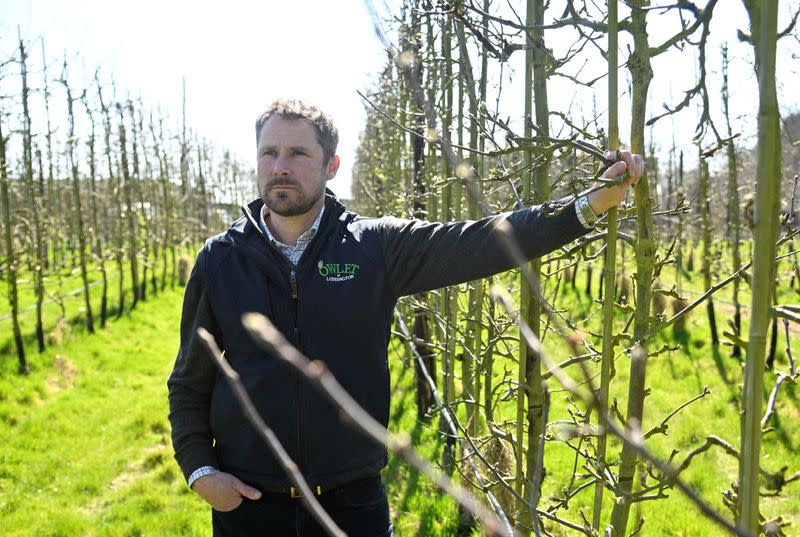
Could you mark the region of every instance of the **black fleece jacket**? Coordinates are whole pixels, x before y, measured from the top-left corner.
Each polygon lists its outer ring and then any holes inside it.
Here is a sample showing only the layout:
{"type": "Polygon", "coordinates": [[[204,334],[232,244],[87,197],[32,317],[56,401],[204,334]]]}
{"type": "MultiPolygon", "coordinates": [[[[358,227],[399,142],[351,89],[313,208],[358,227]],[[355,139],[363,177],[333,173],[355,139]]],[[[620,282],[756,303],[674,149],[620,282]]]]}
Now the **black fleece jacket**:
{"type": "Polygon", "coordinates": [[[387,453],[342,422],[330,403],[277,359],[256,346],[239,321],[246,311],[265,314],[305,356],[324,361],[343,387],[380,423],[388,424],[390,387],[387,352],[395,302],[402,296],[485,277],[512,268],[513,264],[492,230],[502,219],[510,223],[526,257],[533,258],[550,252],[586,233],[573,207],[541,206],[473,221],[439,223],[393,218],[364,218],[349,212],[329,193],[319,230],[295,268],[263,235],[256,220],[262,205],[260,198],[243,208],[244,216],[223,233],[208,240],[200,252],[186,288],[180,330],[180,348],[168,384],[173,447],[184,476],[207,464],[229,472],[255,487],[287,487],[291,484],[272,454],[246,420],[234,396],[196,334],[201,325],[213,334],[229,363],[238,373],[255,405],[311,485],[332,485],[379,472],[387,463],[387,453]]]}

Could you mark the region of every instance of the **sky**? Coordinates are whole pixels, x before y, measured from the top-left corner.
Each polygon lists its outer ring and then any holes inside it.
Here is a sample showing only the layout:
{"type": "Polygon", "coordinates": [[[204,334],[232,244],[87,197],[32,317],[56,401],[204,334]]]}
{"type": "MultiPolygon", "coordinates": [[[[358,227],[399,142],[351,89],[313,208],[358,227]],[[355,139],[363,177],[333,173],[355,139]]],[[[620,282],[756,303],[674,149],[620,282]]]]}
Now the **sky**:
{"type": "MultiPolygon", "coordinates": [[[[736,142],[742,147],[753,147],[757,139],[758,87],[754,71],[752,46],[739,40],[738,31],[749,32],[749,18],[741,0],[719,0],[714,10],[706,47],[707,84],[712,118],[721,136],[727,133],[721,106],[721,47],[724,42],[728,47],[731,121],[733,132],[742,134],[736,142]]],[[[647,118],[663,113],[665,104],[673,107],[683,99],[685,91],[695,86],[698,76],[698,57],[696,47],[687,45],[682,51],[674,47],[652,59],[653,79],[650,84],[647,118]]],[[[601,78],[592,88],[582,87],[563,77],[553,76],[548,81],[548,104],[551,110],[561,111],[577,125],[584,125],[597,114],[599,127],[607,126],[607,78],[601,78]]],[[[645,137],[655,141],[656,154],[664,165],[674,141],[676,152],[684,151],[687,171],[696,166],[698,152],[694,140],[699,111],[696,105],[701,101],[696,100],[678,114],[661,119],[651,128],[646,128],[645,137]]],[[[781,40],[778,47],[777,78],[779,103],[783,114],[800,112],[800,64],[798,57],[800,42],[796,37],[781,40]]],[[[499,108],[501,117],[511,117],[510,125],[520,134],[523,129],[522,115],[519,111],[524,101],[524,52],[514,53],[504,67],[502,97],[499,108]]],[[[631,105],[628,90],[629,73],[624,64],[633,45],[631,36],[625,32],[619,32],[619,118],[620,142],[629,148],[630,137],[631,105]]],[[[676,4],[670,0],[652,0],[654,8],[648,17],[648,42],[654,48],[681,30],[681,21],[675,10],[665,16],[655,6],[676,4]]],[[[599,77],[607,73],[607,64],[590,45],[585,55],[576,57],[563,71],[584,81],[599,77]]],[[[554,56],[561,59],[579,38],[573,28],[545,31],[546,46],[554,51],[554,56]]],[[[778,28],[783,30],[800,4],[797,0],[781,0],[778,28]]],[[[551,117],[551,135],[565,138],[569,133],[558,129],[564,125],[557,117],[551,117]]],[[[552,0],[548,17],[558,17],[564,10],[564,0],[552,0]]],[[[711,164],[712,172],[725,166],[723,151],[711,164]]],[[[630,14],[623,2],[619,2],[620,20],[630,14]]],[[[706,150],[715,142],[709,134],[701,143],[706,150]]],[[[605,35],[597,45],[608,46],[605,35]]],[[[694,0],[693,4],[706,5],[706,0],[694,0]]],[[[489,107],[495,102],[490,88],[489,107]]],[[[700,34],[698,30],[691,40],[696,43],[700,34]]],[[[603,7],[603,1],[589,4],[603,7]]],[[[524,10],[518,7],[518,13],[524,18],[524,10]]],[[[507,18],[514,18],[513,13],[504,13],[507,18]]],[[[524,2],[512,2],[516,6],[524,2]]]]}
{"type": "MultiPolygon", "coordinates": [[[[349,198],[351,168],[365,113],[357,90],[367,90],[388,58],[374,31],[363,0],[281,0],[202,2],[140,0],[134,4],[108,0],[8,0],[0,3],[0,55],[9,56],[16,45],[17,27],[30,43],[37,63],[41,53],[39,39],[43,37],[49,62],[67,55],[73,67],[80,65],[89,79],[97,66],[108,76],[114,75],[119,93],[141,96],[147,104],[164,106],[177,119],[180,113],[182,79],[186,81],[188,123],[202,137],[212,140],[217,147],[228,147],[245,162],[255,164],[254,119],[267,103],[279,96],[303,97],[325,109],[339,126],[342,167],[330,186],[340,197],[349,198]]],[[[752,143],[757,105],[757,87],[751,65],[752,48],[737,41],[736,31],[747,30],[748,20],[741,0],[718,0],[708,46],[711,98],[719,96],[719,46],[726,41],[731,47],[732,108],[736,111],[734,130],[744,130],[752,143]]],[[[656,77],[651,85],[650,114],[660,111],[662,103],[677,102],[696,77],[696,54],[673,50],[654,61],[656,77]]],[[[594,90],[579,90],[568,80],[555,78],[549,82],[550,108],[566,112],[577,121],[607,108],[604,80],[594,90]]],[[[797,38],[779,45],[779,95],[784,111],[798,111],[797,38]]],[[[504,67],[503,100],[500,109],[521,132],[522,74],[524,53],[519,50],[504,67]]],[[[673,126],[678,145],[691,157],[697,152],[691,147],[697,110],[691,107],[677,117],[664,119],[652,132],[662,153],[671,145],[673,126]]],[[[657,44],[679,25],[677,16],[650,23],[651,43],[657,44]]],[[[574,38],[567,32],[547,32],[548,46],[562,50],[574,38]]],[[[623,94],[620,105],[621,139],[627,140],[629,104],[623,94]]],[[[798,1],[782,2],[780,27],[784,27],[790,10],[798,1]]],[[[585,67],[582,74],[605,67],[595,61],[585,67]]],[[[630,41],[621,35],[621,62],[630,41]]],[[[553,0],[552,17],[561,13],[560,0],[553,0]]],[[[385,1],[375,0],[376,6],[385,11],[385,1]]],[[[625,82],[620,78],[620,87],[624,94],[625,82]]]]}
{"type": "Polygon", "coordinates": [[[146,103],[167,107],[177,119],[180,115],[182,78],[186,80],[188,124],[203,137],[213,140],[218,147],[228,147],[243,160],[255,165],[254,120],[262,109],[276,97],[303,97],[329,112],[340,130],[342,167],[330,186],[340,197],[348,197],[353,156],[365,114],[357,91],[369,88],[372,73],[378,72],[386,59],[361,0],[326,0],[258,1],[228,0],[224,2],[141,0],[133,3],[110,0],[6,0],[0,3],[0,51],[5,57],[14,51],[18,25],[23,36],[32,42],[32,54],[37,65],[41,54],[37,40],[43,36],[49,59],[63,57],[64,50],[73,63],[83,64],[90,79],[96,67],[115,77],[120,94],[130,90],[132,96],[141,95],[146,103]]]}

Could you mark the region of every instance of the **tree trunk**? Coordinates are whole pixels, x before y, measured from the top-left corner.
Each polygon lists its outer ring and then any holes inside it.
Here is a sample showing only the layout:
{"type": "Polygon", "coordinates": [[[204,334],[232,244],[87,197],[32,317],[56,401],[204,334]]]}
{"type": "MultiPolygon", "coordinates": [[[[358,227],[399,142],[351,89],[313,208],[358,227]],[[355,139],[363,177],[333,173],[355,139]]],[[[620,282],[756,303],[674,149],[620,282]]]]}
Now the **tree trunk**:
{"type": "MultiPolygon", "coordinates": [[[[711,243],[710,205],[709,192],[709,177],[708,162],[703,156],[702,149],[698,143],[699,169],[699,198],[701,217],[702,237],[703,241],[702,248],[702,272],[704,280],[704,289],[712,288],[711,262],[712,264],[711,243]]],[[[711,340],[714,347],[718,347],[719,343],[713,299],[709,297],[706,302],[706,306],[709,324],[711,340]]]]}
{"type": "MultiPolygon", "coordinates": [[[[636,307],[634,315],[634,339],[642,348],[641,363],[631,360],[626,427],[640,427],[642,423],[647,355],[645,335],[649,331],[652,277],[654,269],[656,242],[653,232],[653,222],[652,215],[653,205],[647,173],[645,171],[635,189],[638,233],[635,248],[636,274],[636,307]]],[[[648,1],[630,2],[631,12],[631,25],[634,47],[628,62],[632,83],[631,149],[634,153],[644,154],[644,131],[648,88],[653,75],[650,60],[646,18],[648,1]]],[[[616,502],[611,513],[612,537],[624,537],[626,531],[631,503],[630,499],[637,460],[637,455],[634,448],[625,443],[621,450],[616,502]]]]}
{"type": "Polygon", "coordinates": [[[123,209],[120,197],[120,182],[114,171],[114,159],[112,154],[111,135],[112,129],[110,109],[105,105],[99,78],[95,76],[98,98],[103,115],[104,123],[104,149],[108,170],[108,197],[113,208],[111,232],[115,238],[115,246],[114,257],[117,265],[118,281],[118,291],[117,318],[121,317],[124,311],[125,304],[124,273],[124,242],[123,209]]]}
{"type": "Polygon", "coordinates": [[[126,207],[125,213],[127,224],[128,239],[129,243],[127,249],[131,275],[133,296],[131,308],[135,308],[140,298],[140,292],[138,270],[138,229],[137,222],[138,214],[134,207],[133,194],[133,181],[129,167],[127,146],[126,131],[124,123],[124,117],[121,105],[117,104],[117,109],[119,118],[118,131],[118,140],[120,151],[120,162],[122,182],[122,190],[126,207]]]}
{"type": "Polygon", "coordinates": [[[150,122],[150,126],[155,156],[158,161],[159,169],[159,183],[161,187],[163,203],[163,223],[162,227],[163,231],[161,248],[162,264],[161,270],[162,270],[160,286],[162,291],[166,288],[166,284],[168,263],[168,249],[172,248],[172,254],[174,258],[174,245],[172,237],[171,228],[172,219],[174,218],[170,193],[170,187],[168,175],[168,169],[166,153],[159,149],[164,138],[163,135],[162,118],[159,118],[159,137],[156,136],[154,121],[151,114],[150,122]]]}
{"type": "MultiPolygon", "coordinates": [[[[482,280],[468,283],[468,305],[466,315],[466,325],[467,329],[465,341],[466,350],[463,365],[462,383],[468,390],[464,395],[467,405],[467,428],[470,435],[478,435],[478,429],[481,370],[480,358],[482,354],[482,326],[481,321],[484,289],[482,280]]],[[[464,25],[460,20],[456,24],[459,46],[459,63],[463,89],[469,98],[469,115],[472,119],[469,129],[469,147],[478,147],[478,133],[480,121],[479,99],[474,90],[476,84],[465,35],[464,25]]],[[[478,203],[471,195],[467,198],[469,218],[474,219],[480,218],[478,203]]],[[[475,185],[480,193],[480,183],[475,185]]],[[[486,50],[482,50],[483,56],[486,50]]],[[[481,80],[483,83],[483,72],[481,80]]]]}
{"type": "MultiPolygon", "coordinates": [[[[545,6],[543,0],[528,0],[526,25],[534,27],[533,32],[527,32],[525,82],[525,138],[532,138],[531,89],[533,94],[537,135],[544,137],[549,136],[549,110],[547,96],[547,51],[545,47],[543,26],[545,6]]],[[[520,381],[526,393],[525,420],[527,424],[527,447],[525,459],[524,497],[532,497],[533,478],[539,458],[539,449],[544,447],[539,440],[542,429],[542,414],[544,395],[540,356],[521,340],[520,345],[520,381]]],[[[551,155],[545,150],[536,155],[537,161],[533,169],[533,181],[525,181],[524,190],[526,203],[540,204],[546,201],[549,195],[549,172],[551,155]]],[[[535,292],[523,282],[521,303],[523,317],[537,338],[541,339],[541,305],[535,296],[535,292]]],[[[533,523],[531,512],[535,506],[522,509],[518,524],[519,529],[529,531],[533,523]]],[[[529,264],[535,282],[541,282],[541,259],[536,259],[529,264]]],[[[526,167],[533,163],[533,155],[526,149],[523,162],[526,167]]],[[[523,445],[520,422],[518,429],[520,450],[523,445]]]]}
{"type": "Polygon", "coordinates": [[[108,278],[105,263],[104,238],[100,228],[97,204],[98,191],[96,187],[96,174],[97,176],[95,145],[95,123],[94,116],[84,92],[82,99],[85,108],[90,127],[88,143],[89,184],[90,188],[90,193],[89,197],[94,244],[94,253],[97,259],[102,282],[100,313],[100,328],[105,327],[107,317],[108,291],[108,278]]]}
{"type": "Polygon", "coordinates": [[[86,325],[89,333],[94,333],[94,320],[91,301],[86,254],[87,247],[84,229],[78,165],[74,152],[74,147],[76,138],[74,124],[73,100],[67,80],[66,63],[65,61],[62,82],[65,88],[67,100],[68,134],[67,154],[72,177],[73,200],[75,211],[81,277],[83,286],[84,304],[86,311],[86,325]]]}
{"type": "MultiPolygon", "coordinates": [[[[51,213],[58,214],[58,191],[55,185],[52,143],[53,130],[51,122],[49,102],[50,98],[44,42],[42,38],[41,42],[42,58],[42,65],[43,97],[45,108],[46,129],[45,136],[46,154],[48,163],[47,184],[46,194],[42,200],[42,204],[47,210],[45,211],[46,221],[50,222],[49,228],[44,246],[44,252],[43,267],[48,270],[51,266],[50,259],[52,255],[52,266],[57,269],[56,256],[59,232],[57,227],[52,226],[52,219],[47,216],[51,213]],[[51,253],[47,252],[52,249],[51,253]]],[[[43,331],[41,337],[43,341],[43,331]]]]}
{"type": "Polygon", "coordinates": [[[27,79],[27,52],[21,36],[19,42],[22,94],[23,116],[23,165],[24,181],[31,212],[31,221],[33,226],[34,240],[33,280],[36,299],[36,333],[39,352],[43,352],[45,348],[45,342],[43,324],[44,280],[44,268],[46,256],[46,246],[44,242],[40,212],[40,202],[37,195],[33,175],[31,118],[29,108],[29,89],[27,79]]]}
{"type": "Polygon", "coordinates": [[[19,312],[17,278],[17,258],[13,238],[13,223],[11,217],[9,189],[9,183],[6,162],[6,140],[2,131],[2,122],[3,114],[0,114],[0,195],[2,204],[4,228],[4,236],[7,264],[8,296],[11,310],[13,335],[19,363],[19,374],[27,374],[29,370],[27,362],[18,318],[19,312]]]}
{"type": "MultiPolygon", "coordinates": [[[[736,149],[733,140],[733,134],[730,122],[729,105],[728,64],[727,47],[723,47],[722,52],[723,59],[722,63],[723,83],[722,94],[724,115],[726,120],[728,138],[726,145],[728,168],[727,210],[728,214],[728,236],[730,240],[732,259],[732,272],[737,273],[741,267],[740,238],[740,219],[738,185],[738,170],[736,149]]],[[[736,278],[733,282],[732,297],[735,309],[734,318],[734,329],[737,335],[741,333],[741,311],[739,299],[740,278],[736,278]]],[[[732,345],[732,357],[741,358],[741,349],[739,345],[732,345]]]]}
{"type": "Polygon", "coordinates": [[[751,319],[748,340],[741,414],[742,418],[739,478],[739,522],[741,526],[757,536],[760,528],[759,513],[759,496],[761,437],[761,414],[763,395],[764,355],[774,274],[781,174],[781,146],[775,75],[778,2],[762,1],[749,6],[749,11],[759,84],[759,128],[757,179],[755,206],[754,249],[752,273],[751,319]]]}
{"type": "MultiPolygon", "coordinates": [[[[614,327],[614,307],[615,295],[614,290],[617,270],[616,263],[616,254],[618,223],[618,209],[614,207],[608,211],[608,222],[602,286],[606,291],[603,297],[603,333],[600,384],[597,395],[600,406],[598,411],[604,414],[608,411],[609,388],[614,361],[614,347],[613,343],[614,327]]],[[[619,150],[618,101],[618,10],[617,0],[608,0],[608,115],[609,119],[608,130],[608,149],[614,151],[619,150]]],[[[599,531],[601,518],[604,488],[602,477],[595,483],[592,525],[594,529],[599,531]]],[[[607,436],[604,429],[597,440],[597,460],[596,473],[600,476],[605,476],[607,443],[607,436]]]]}
{"type": "MultiPolygon", "coordinates": [[[[441,310],[445,313],[445,335],[443,365],[443,392],[444,404],[451,409],[455,396],[455,342],[453,326],[456,321],[457,304],[456,289],[448,286],[442,294],[441,310]]],[[[442,221],[454,221],[454,207],[455,187],[450,180],[452,172],[448,158],[441,158],[441,174],[443,179],[447,180],[442,193],[442,204],[440,217],[442,221]]],[[[451,32],[452,18],[445,16],[442,26],[441,37],[441,43],[443,62],[443,79],[449,82],[453,78],[451,42],[451,32]]],[[[439,428],[444,431],[444,446],[442,456],[442,467],[448,472],[452,471],[454,464],[456,443],[443,420],[439,428]]],[[[442,129],[450,131],[452,124],[452,114],[454,93],[452,83],[443,83],[442,129]]]]}
{"type": "Polygon", "coordinates": [[[137,122],[133,102],[129,100],[126,107],[130,118],[131,130],[131,149],[132,163],[130,176],[126,180],[130,179],[131,187],[131,197],[133,201],[132,207],[136,207],[134,214],[134,227],[137,237],[132,246],[136,246],[136,255],[139,256],[138,241],[140,237],[142,241],[141,262],[141,275],[140,280],[134,282],[134,288],[138,290],[138,298],[142,301],[146,300],[147,279],[150,262],[149,242],[150,237],[149,228],[149,217],[144,208],[144,202],[142,180],[140,169],[140,154],[139,139],[141,131],[140,126],[137,122]]]}
{"type": "MultiPolygon", "coordinates": [[[[410,117],[414,118],[413,122],[416,136],[410,136],[411,146],[413,197],[413,210],[415,218],[425,218],[427,189],[424,178],[425,158],[425,139],[423,135],[425,127],[424,114],[416,108],[412,101],[408,102],[410,117]]],[[[423,363],[433,379],[435,379],[435,356],[430,345],[431,337],[427,312],[427,293],[418,293],[415,298],[417,304],[413,312],[414,321],[413,330],[414,338],[423,363]]],[[[433,393],[417,360],[413,358],[415,366],[417,414],[418,420],[425,420],[429,409],[433,404],[433,393]]],[[[418,60],[414,62],[411,75],[416,87],[423,87],[422,63],[420,59],[421,46],[419,41],[421,32],[417,9],[412,9],[411,22],[411,39],[410,46],[418,60]]]]}

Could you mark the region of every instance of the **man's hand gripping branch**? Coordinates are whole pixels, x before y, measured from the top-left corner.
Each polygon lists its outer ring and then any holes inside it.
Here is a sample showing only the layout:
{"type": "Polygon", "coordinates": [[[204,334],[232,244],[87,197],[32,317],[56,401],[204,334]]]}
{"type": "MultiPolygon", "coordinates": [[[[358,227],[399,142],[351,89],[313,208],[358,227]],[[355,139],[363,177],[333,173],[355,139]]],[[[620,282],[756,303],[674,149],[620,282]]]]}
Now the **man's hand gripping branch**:
{"type": "Polygon", "coordinates": [[[606,158],[614,163],[607,168],[602,177],[606,179],[613,179],[626,172],[627,176],[619,183],[595,190],[588,195],[588,202],[595,214],[599,215],[616,206],[624,199],[631,185],[638,183],[645,169],[644,161],[641,155],[634,154],[629,151],[610,151],[606,153],[606,158]]]}

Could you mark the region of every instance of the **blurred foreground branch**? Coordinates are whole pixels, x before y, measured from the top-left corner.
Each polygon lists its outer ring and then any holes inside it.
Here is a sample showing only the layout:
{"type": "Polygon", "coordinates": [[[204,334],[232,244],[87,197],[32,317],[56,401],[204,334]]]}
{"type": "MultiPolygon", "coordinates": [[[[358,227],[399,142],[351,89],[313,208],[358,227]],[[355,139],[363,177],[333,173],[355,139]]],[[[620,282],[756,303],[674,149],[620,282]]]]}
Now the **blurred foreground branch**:
{"type": "Polygon", "coordinates": [[[347,537],[345,533],[338,527],[319,503],[299,470],[298,466],[289,456],[274,433],[266,424],[260,416],[241,381],[238,374],[222,357],[219,349],[212,335],[204,328],[200,327],[197,332],[212,356],[216,364],[223,374],[240,404],[246,417],[267,444],[292,482],[302,493],[301,500],[327,533],[335,537],[347,537]]]}
{"type": "Polygon", "coordinates": [[[389,449],[402,458],[411,466],[428,477],[440,488],[455,498],[458,503],[474,515],[484,526],[489,535],[497,535],[516,536],[509,527],[504,527],[498,517],[478,502],[472,494],[452,481],[448,476],[417,455],[411,446],[411,441],[407,434],[390,435],[388,430],[361,407],[338,382],[324,363],[318,360],[311,361],[289,343],[281,333],[265,316],[255,313],[244,314],[242,321],[249,334],[257,344],[299,372],[334,405],[338,408],[345,421],[376,443],[389,449]]]}

